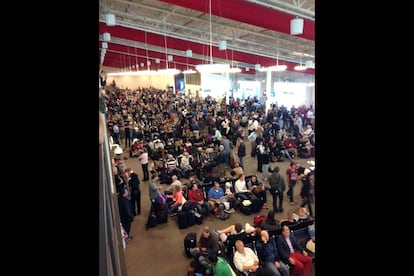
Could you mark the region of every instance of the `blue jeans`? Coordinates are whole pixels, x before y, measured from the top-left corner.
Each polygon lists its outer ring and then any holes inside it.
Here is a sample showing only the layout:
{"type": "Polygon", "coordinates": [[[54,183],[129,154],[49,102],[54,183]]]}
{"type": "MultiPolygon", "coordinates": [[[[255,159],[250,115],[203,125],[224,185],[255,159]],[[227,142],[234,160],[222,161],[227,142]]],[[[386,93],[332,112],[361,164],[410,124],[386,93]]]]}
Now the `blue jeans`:
{"type": "Polygon", "coordinates": [[[295,187],[296,182],[290,182],[289,184],[289,188],[287,192],[288,197],[290,198],[290,202],[293,202],[294,186],[295,187]]]}
{"type": "Polygon", "coordinates": [[[263,180],[264,179],[268,177],[268,171],[270,164],[262,164],[262,173],[263,171],[262,176],[263,180]]]}
{"type": "Polygon", "coordinates": [[[241,166],[244,170],[244,157],[240,157],[239,155],[239,160],[240,168],[241,166]]]}
{"type": "Polygon", "coordinates": [[[209,201],[204,201],[204,204],[203,205],[197,204],[196,207],[197,208],[199,213],[201,214],[205,217],[209,216],[210,212],[210,206],[208,202],[209,201]]]}
{"type": "Polygon", "coordinates": [[[286,265],[282,262],[280,260],[280,267],[278,268],[275,267],[274,263],[270,262],[266,262],[265,265],[266,270],[271,271],[273,272],[275,276],[289,276],[290,274],[289,270],[286,265]]]}

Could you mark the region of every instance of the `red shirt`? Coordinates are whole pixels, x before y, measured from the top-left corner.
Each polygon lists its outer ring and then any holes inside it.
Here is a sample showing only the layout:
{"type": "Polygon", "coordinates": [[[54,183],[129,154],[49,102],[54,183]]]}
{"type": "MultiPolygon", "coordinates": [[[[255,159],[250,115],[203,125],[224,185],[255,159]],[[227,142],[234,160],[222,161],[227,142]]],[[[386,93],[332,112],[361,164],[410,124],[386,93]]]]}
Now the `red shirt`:
{"type": "Polygon", "coordinates": [[[188,191],[188,196],[189,200],[197,204],[200,200],[204,200],[204,198],[203,194],[201,190],[197,188],[196,190],[192,190],[192,189],[188,191]]]}

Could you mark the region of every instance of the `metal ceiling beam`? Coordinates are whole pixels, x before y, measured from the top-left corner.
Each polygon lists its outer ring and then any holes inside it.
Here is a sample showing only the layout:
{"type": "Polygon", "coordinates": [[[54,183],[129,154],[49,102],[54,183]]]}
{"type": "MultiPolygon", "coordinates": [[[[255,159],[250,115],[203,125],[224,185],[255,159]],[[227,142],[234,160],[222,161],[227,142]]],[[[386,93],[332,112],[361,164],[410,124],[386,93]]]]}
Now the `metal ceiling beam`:
{"type": "Polygon", "coordinates": [[[315,21],[315,12],[312,11],[308,9],[304,9],[300,7],[300,2],[299,5],[298,3],[299,7],[293,4],[289,4],[284,1],[272,0],[267,1],[253,0],[247,0],[247,1],[260,5],[287,13],[314,21],[315,21]],[[275,4],[266,3],[271,2],[275,4]]]}
{"type": "MultiPolygon", "coordinates": [[[[209,20],[202,18],[206,13],[179,6],[160,1],[141,1],[109,0],[105,2],[100,0],[100,17],[102,22],[104,22],[105,13],[110,12],[115,14],[117,18],[117,25],[144,31],[147,31],[164,36],[168,34],[168,36],[179,39],[207,45],[210,44],[208,31],[205,30],[205,26],[209,24],[209,20]],[[170,23],[164,19],[172,16],[176,22],[182,22],[182,24],[170,23]],[[192,22],[199,22],[199,29],[190,26],[192,22]],[[165,10],[169,8],[174,10],[165,10]]],[[[314,42],[297,36],[292,36],[272,30],[257,26],[214,15],[212,23],[215,29],[221,29],[220,33],[212,32],[214,46],[219,46],[220,40],[226,40],[228,49],[236,51],[269,58],[283,60],[299,64],[302,63],[301,56],[295,55],[294,52],[306,53],[310,57],[314,57],[314,42]],[[279,45],[277,49],[274,45],[279,45]],[[243,25],[242,29],[239,24],[243,25]]],[[[255,2],[259,5],[271,5],[276,9],[282,11],[280,7],[292,10],[294,8],[304,13],[300,8],[283,1],[272,1],[248,1],[255,2]],[[273,2],[274,4],[270,4],[267,2],[273,2]]],[[[302,5],[306,1],[296,3],[302,5]]],[[[315,13],[307,9],[307,13],[315,13]]],[[[251,68],[249,63],[246,67],[251,68]]],[[[315,20],[312,16],[311,20],[315,20]]]]}
{"type": "MultiPolygon", "coordinates": [[[[301,63],[296,57],[289,57],[282,54],[292,52],[292,49],[284,48],[283,46],[298,49],[300,46],[301,52],[313,54],[314,48],[308,40],[302,38],[289,36],[280,33],[278,37],[271,36],[264,34],[247,30],[243,30],[243,35],[248,35],[259,38],[254,40],[258,42],[255,42],[226,35],[213,33],[214,41],[214,45],[218,45],[219,41],[225,39],[228,41],[228,48],[243,52],[251,52],[261,56],[264,51],[269,56],[276,58],[277,54],[277,50],[273,45],[279,44],[284,45],[279,48],[279,55],[281,59],[285,59],[292,62],[301,63]],[[261,39],[267,40],[267,44],[263,44],[261,39]],[[285,36],[285,38],[280,37],[285,36]]],[[[166,30],[160,28],[163,23],[161,19],[154,19],[139,15],[131,11],[129,13],[111,10],[121,20],[117,20],[118,25],[124,25],[135,29],[150,30],[156,33],[163,34],[168,33],[169,36],[200,43],[209,44],[208,34],[203,30],[192,28],[187,25],[183,26],[166,22],[166,30]]],[[[224,24],[217,24],[212,22],[216,27],[227,28],[227,32],[236,32],[241,30],[237,28],[224,24]]],[[[199,21],[205,24],[210,22],[205,19],[192,17],[184,15],[183,17],[195,21],[199,21]]],[[[147,7],[138,4],[134,4],[143,9],[147,7]]],[[[166,14],[171,15],[171,12],[166,12],[162,17],[166,16],[166,14]]],[[[158,11],[163,12],[165,11],[155,8],[158,11]]],[[[173,14],[177,16],[183,16],[176,13],[173,14]]]]}

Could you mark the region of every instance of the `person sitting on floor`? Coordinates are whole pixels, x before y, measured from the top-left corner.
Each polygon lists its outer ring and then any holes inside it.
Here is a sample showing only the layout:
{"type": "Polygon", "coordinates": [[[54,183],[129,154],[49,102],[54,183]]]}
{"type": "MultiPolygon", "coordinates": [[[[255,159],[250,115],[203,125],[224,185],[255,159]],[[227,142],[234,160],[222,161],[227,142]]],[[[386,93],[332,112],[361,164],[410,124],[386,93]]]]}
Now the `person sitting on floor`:
{"type": "Polygon", "coordinates": [[[198,209],[199,213],[206,217],[209,215],[210,211],[210,206],[208,202],[204,199],[204,196],[202,192],[198,187],[198,186],[195,182],[190,184],[190,189],[188,192],[188,199],[196,204],[196,208],[198,209]]]}
{"type": "Polygon", "coordinates": [[[214,186],[209,189],[208,194],[208,201],[210,205],[211,210],[213,210],[214,214],[217,214],[218,212],[218,207],[219,203],[223,201],[225,196],[224,191],[220,186],[219,182],[215,181],[214,184],[214,186]]]}
{"type": "Polygon", "coordinates": [[[280,228],[280,224],[279,222],[275,217],[275,212],[272,210],[270,210],[267,215],[267,218],[263,220],[260,224],[260,228],[264,230],[276,230],[280,228]]]}
{"type": "Polygon", "coordinates": [[[280,222],[280,225],[281,227],[286,226],[290,227],[298,224],[298,221],[294,218],[293,213],[292,211],[288,210],[286,213],[286,219],[282,219],[280,222]]]}
{"type": "Polygon", "coordinates": [[[255,196],[261,200],[262,205],[264,209],[268,209],[267,203],[267,197],[265,184],[255,175],[253,175],[250,180],[247,181],[247,187],[255,196]]]}
{"type": "Polygon", "coordinates": [[[250,198],[252,193],[250,189],[249,190],[246,184],[245,177],[245,176],[243,173],[239,178],[239,179],[235,181],[235,196],[241,199],[241,200],[248,199],[250,198]]]}
{"type": "Polygon", "coordinates": [[[143,147],[142,144],[140,144],[138,139],[135,138],[133,141],[132,145],[130,149],[130,157],[139,157],[139,156],[142,152],[143,147]]]}
{"type": "Polygon", "coordinates": [[[209,264],[205,265],[206,269],[206,274],[204,275],[224,276],[236,276],[236,274],[233,270],[230,265],[224,257],[214,255],[210,255],[208,259],[209,259],[209,264]],[[211,274],[207,274],[207,271],[214,272],[211,274]]]}
{"type": "Polygon", "coordinates": [[[299,222],[311,222],[313,219],[309,214],[307,209],[304,207],[300,207],[297,214],[295,213],[293,213],[293,217],[299,222]]]}
{"type": "Polygon", "coordinates": [[[180,169],[182,170],[182,174],[183,176],[188,178],[188,173],[193,170],[192,165],[191,167],[192,157],[188,152],[184,152],[181,158],[180,169]]]}
{"type": "Polygon", "coordinates": [[[232,224],[220,230],[216,230],[215,232],[219,237],[222,242],[224,242],[226,241],[228,236],[230,235],[234,235],[239,234],[245,232],[245,231],[243,228],[241,223],[234,223],[236,224],[232,224]]]}
{"type": "Polygon", "coordinates": [[[241,167],[239,162],[235,162],[235,167],[232,169],[231,174],[232,175],[234,179],[239,179],[239,177],[243,174],[244,174],[243,168],[241,167]]]}
{"type": "Polygon", "coordinates": [[[231,183],[230,182],[226,182],[224,188],[224,193],[227,197],[227,199],[230,205],[229,208],[229,213],[234,213],[235,211],[234,207],[235,208],[237,201],[237,200],[234,194],[235,192],[235,191],[231,183]]]}
{"type": "Polygon", "coordinates": [[[219,249],[219,244],[217,236],[211,233],[210,229],[208,226],[204,226],[203,229],[202,233],[199,239],[196,247],[190,249],[190,253],[193,258],[199,262],[204,265],[208,261],[208,257],[211,255],[215,255],[217,256],[219,249]]]}
{"type": "Polygon", "coordinates": [[[170,206],[170,215],[176,215],[177,211],[179,211],[179,208],[184,204],[186,200],[183,195],[182,192],[181,186],[177,185],[174,185],[173,188],[173,194],[171,195],[167,195],[168,198],[172,199],[172,203],[173,202],[170,206]]]}

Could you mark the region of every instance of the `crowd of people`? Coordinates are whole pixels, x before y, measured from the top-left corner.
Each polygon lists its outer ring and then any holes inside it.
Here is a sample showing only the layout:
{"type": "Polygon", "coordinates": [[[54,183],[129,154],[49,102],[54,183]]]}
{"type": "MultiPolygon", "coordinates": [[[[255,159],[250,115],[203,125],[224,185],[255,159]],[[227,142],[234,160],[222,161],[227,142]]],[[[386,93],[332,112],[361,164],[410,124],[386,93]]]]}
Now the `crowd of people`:
{"type": "MultiPolygon", "coordinates": [[[[275,212],[269,211],[267,219],[262,221],[261,225],[257,227],[253,227],[247,222],[244,228],[241,223],[232,224],[220,230],[213,230],[208,226],[204,226],[201,234],[195,246],[189,250],[193,259],[188,268],[188,275],[208,275],[227,276],[240,275],[240,273],[245,273],[245,275],[266,276],[270,275],[285,276],[308,275],[310,269],[312,264],[312,257],[308,255],[315,252],[302,246],[297,239],[292,233],[289,226],[282,222],[293,220],[296,224],[304,222],[301,212],[307,211],[302,206],[293,217],[297,217],[297,219],[289,217],[280,222],[276,221],[273,216],[275,212]],[[234,240],[234,249],[229,248],[225,245],[230,239],[234,240]],[[271,231],[279,228],[280,234],[276,236],[270,236],[271,231]],[[246,234],[250,234],[253,239],[249,240],[246,239],[246,234]]],[[[309,228],[309,235],[311,235],[311,226],[315,224],[306,224],[303,228],[309,228]]]]}
{"type": "MultiPolygon", "coordinates": [[[[123,145],[125,152],[129,152],[129,158],[137,158],[142,170],[142,179],[138,179],[138,174],[125,166],[125,158],[117,155],[113,157],[113,174],[119,198],[120,217],[122,226],[129,235],[131,224],[135,216],[141,214],[141,201],[140,182],[145,182],[148,186],[151,203],[157,202],[166,205],[169,214],[177,213],[186,201],[192,201],[202,216],[218,215],[218,204],[224,201],[228,203],[226,210],[230,213],[235,212],[240,201],[252,195],[261,202],[261,208],[270,209],[266,202],[268,193],[272,196],[272,208],[259,228],[262,232],[280,227],[282,222],[275,221],[275,213],[283,211],[284,192],[293,205],[293,190],[298,180],[302,181],[301,196],[303,200],[301,206],[309,210],[309,214],[313,219],[314,183],[314,171],[299,166],[297,160],[306,150],[310,155],[315,144],[313,127],[306,115],[311,108],[304,107],[287,109],[286,107],[273,105],[268,111],[256,104],[258,99],[252,98],[242,101],[238,99],[230,99],[230,104],[219,103],[210,96],[204,99],[187,96],[175,95],[169,91],[150,88],[124,89],[111,85],[105,94],[106,118],[107,128],[114,144],[123,145]],[[252,149],[250,155],[257,159],[257,173],[246,181],[244,171],[244,158],[246,154],[246,143],[250,143],[252,149]],[[279,166],[270,166],[275,160],[280,161],[286,158],[290,160],[290,168],[285,172],[280,172],[279,166]],[[226,170],[230,170],[233,180],[222,183],[226,170]],[[212,184],[206,191],[202,189],[208,181],[212,184]],[[162,184],[170,185],[163,192],[162,184]]],[[[192,252],[199,262],[210,264],[210,268],[218,265],[226,270],[222,264],[228,261],[216,255],[207,256],[201,248],[192,252]]],[[[225,228],[212,233],[217,240],[226,241],[224,236],[246,230],[237,225],[232,225],[230,230],[225,228]]],[[[239,265],[235,267],[243,271],[255,270],[255,260],[246,269],[239,265]]],[[[283,275],[283,264],[275,259],[274,263],[277,270],[283,275]]],[[[247,249],[239,242],[236,250],[242,254],[247,249]]],[[[269,270],[268,265],[262,265],[260,269],[269,270]]],[[[248,232],[256,232],[255,228],[248,228],[248,232]]],[[[203,237],[208,237],[207,231],[203,237]]],[[[301,270],[306,271],[305,265],[301,270]]],[[[262,240],[266,240],[265,233],[262,240]]],[[[297,258],[297,262],[303,259],[297,258]]]]}

